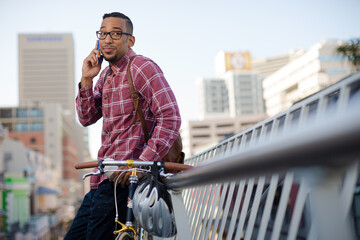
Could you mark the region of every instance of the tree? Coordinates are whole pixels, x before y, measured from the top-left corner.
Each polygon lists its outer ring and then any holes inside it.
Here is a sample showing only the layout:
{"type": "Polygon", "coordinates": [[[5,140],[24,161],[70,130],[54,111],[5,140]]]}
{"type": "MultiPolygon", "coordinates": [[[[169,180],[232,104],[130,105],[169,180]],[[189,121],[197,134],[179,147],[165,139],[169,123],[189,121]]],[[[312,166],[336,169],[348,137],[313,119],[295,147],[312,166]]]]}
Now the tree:
{"type": "Polygon", "coordinates": [[[358,39],[353,39],[345,43],[337,48],[337,52],[347,58],[354,67],[355,67],[356,71],[359,71],[360,69],[360,38],[358,39]]]}

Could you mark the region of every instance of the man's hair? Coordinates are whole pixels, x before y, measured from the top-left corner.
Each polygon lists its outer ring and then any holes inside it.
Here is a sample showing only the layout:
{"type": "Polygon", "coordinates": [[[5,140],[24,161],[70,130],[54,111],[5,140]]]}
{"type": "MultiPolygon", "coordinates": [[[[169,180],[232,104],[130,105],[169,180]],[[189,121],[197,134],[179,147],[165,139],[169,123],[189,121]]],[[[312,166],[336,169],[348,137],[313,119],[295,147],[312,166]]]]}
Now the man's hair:
{"type": "Polygon", "coordinates": [[[131,34],[133,34],[133,24],[129,17],[128,17],[125,15],[119,12],[114,12],[110,13],[107,13],[103,15],[103,19],[110,17],[115,17],[123,19],[126,21],[126,29],[127,27],[126,31],[131,34]]]}

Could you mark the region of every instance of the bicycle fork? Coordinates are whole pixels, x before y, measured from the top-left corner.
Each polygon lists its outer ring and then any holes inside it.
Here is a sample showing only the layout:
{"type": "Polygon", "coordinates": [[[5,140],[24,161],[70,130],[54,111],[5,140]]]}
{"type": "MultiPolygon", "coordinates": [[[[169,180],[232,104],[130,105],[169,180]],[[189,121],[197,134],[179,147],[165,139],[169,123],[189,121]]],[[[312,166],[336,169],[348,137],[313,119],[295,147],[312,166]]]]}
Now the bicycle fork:
{"type": "Polygon", "coordinates": [[[126,222],[125,224],[121,223],[118,219],[115,219],[115,223],[119,224],[122,228],[120,230],[116,230],[115,229],[114,234],[118,234],[124,232],[132,232],[134,237],[134,239],[136,239],[137,233],[134,227],[134,217],[132,209],[133,207],[133,198],[136,187],[138,182],[138,178],[136,174],[136,168],[132,169],[132,173],[129,178],[130,185],[129,188],[129,193],[127,203],[127,209],[126,222]]]}

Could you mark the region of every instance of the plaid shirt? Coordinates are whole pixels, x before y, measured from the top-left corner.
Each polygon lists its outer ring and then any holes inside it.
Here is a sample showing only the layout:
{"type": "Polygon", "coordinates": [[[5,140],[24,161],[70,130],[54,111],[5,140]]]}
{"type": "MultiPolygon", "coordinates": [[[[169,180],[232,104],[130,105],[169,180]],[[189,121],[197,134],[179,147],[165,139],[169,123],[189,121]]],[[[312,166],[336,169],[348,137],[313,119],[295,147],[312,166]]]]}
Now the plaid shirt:
{"type": "MultiPolygon", "coordinates": [[[[103,116],[102,139],[102,144],[98,154],[98,160],[109,158],[116,160],[138,159],[146,161],[152,161],[161,160],[166,154],[177,137],[181,122],[179,109],[174,95],[160,68],[151,59],[141,56],[137,56],[132,63],[130,69],[135,89],[138,92],[145,119],[151,136],[146,144],[141,124],[138,118],[136,123],[132,125],[132,121],[135,111],[133,103],[130,97],[130,91],[127,79],[127,67],[131,57],[136,54],[131,48],[127,54],[111,67],[107,67],[101,72],[100,77],[93,90],[93,86],[91,85],[81,89],[79,83],[79,91],[76,101],[76,107],[80,123],[84,126],[92,125],[103,116]]],[[[100,183],[107,178],[104,174],[100,176],[92,176],[90,183],[92,189],[97,188],[100,183]]]]}

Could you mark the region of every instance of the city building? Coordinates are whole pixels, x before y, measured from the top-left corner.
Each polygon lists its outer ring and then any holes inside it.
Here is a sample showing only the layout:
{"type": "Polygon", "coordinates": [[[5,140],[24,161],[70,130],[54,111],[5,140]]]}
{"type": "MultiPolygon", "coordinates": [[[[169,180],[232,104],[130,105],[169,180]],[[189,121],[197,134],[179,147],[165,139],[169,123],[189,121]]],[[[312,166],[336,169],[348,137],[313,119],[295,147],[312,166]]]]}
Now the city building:
{"type": "Polygon", "coordinates": [[[229,99],[228,90],[224,79],[220,78],[200,78],[197,82],[198,93],[199,105],[199,118],[201,119],[210,118],[214,118],[223,117],[230,114],[229,111],[229,99]]]}
{"type": "Polygon", "coordinates": [[[63,120],[61,106],[55,103],[41,103],[18,107],[8,107],[0,108],[0,120],[3,126],[8,130],[9,138],[23,142],[25,146],[35,151],[43,154],[53,160],[52,164],[58,171],[57,175],[62,179],[63,173],[63,155],[62,157],[63,147],[62,141],[63,135],[63,120]]]}
{"type": "Polygon", "coordinates": [[[337,53],[337,47],[343,43],[339,41],[322,41],[312,46],[308,51],[306,51],[278,70],[264,79],[263,84],[264,97],[266,104],[267,115],[272,116],[288,108],[294,103],[322,89],[335,83],[351,73],[352,67],[350,63],[342,56],[337,53]]]}
{"type": "Polygon", "coordinates": [[[251,64],[251,57],[249,52],[228,52],[220,51],[215,58],[215,65],[216,77],[212,78],[200,78],[197,82],[199,102],[199,121],[185,121],[181,129],[181,134],[183,142],[183,149],[187,157],[200,152],[224,139],[241,131],[266,118],[265,111],[265,104],[263,99],[262,86],[262,77],[258,72],[253,70],[251,64]]]}
{"type": "Polygon", "coordinates": [[[5,214],[2,228],[6,231],[8,239],[17,239],[15,235],[29,234],[40,239],[47,239],[50,235],[50,227],[61,227],[63,211],[55,211],[60,208],[62,204],[59,190],[61,190],[60,186],[61,180],[58,175],[55,167],[50,159],[42,154],[24,146],[23,142],[6,137],[3,142],[2,147],[0,152],[3,157],[2,165],[5,182],[3,190],[3,196],[1,200],[5,214]]]}
{"type": "Polygon", "coordinates": [[[229,108],[230,117],[235,117],[239,116],[255,114],[256,115],[265,113],[265,104],[263,99],[262,86],[262,79],[260,75],[252,71],[233,70],[225,73],[224,76],[225,82],[228,90],[229,108]]]}
{"type": "MultiPolygon", "coordinates": [[[[36,104],[28,104],[27,106],[13,107],[8,107],[0,108],[0,121],[8,131],[8,138],[22,142],[28,148],[43,155],[50,160],[49,164],[54,170],[58,184],[56,190],[60,192],[62,197],[67,204],[76,204],[83,194],[83,183],[81,179],[80,174],[74,167],[75,163],[80,161],[79,156],[85,157],[84,151],[88,153],[87,137],[84,133],[84,129],[71,118],[63,112],[60,104],[52,103],[38,103],[36,104]],[[79,153],[80,150],[84,153],[79,153]]],[[[88,154],[85,160],[90,161],[90,155],[88,154]]]]}
{"type": "Polygon", "coordinates": [[[252,70],[250,53],[246,52],[226,52],[220,51],[215,58],[216,78],[202,78],[197,81],[199,104],[199,119],[204,120],[212,118],[236,117],[244,115],[255,114],[263,114],[265,111],[264,105],[265,106],[262,94],[262,77],[256,72],[252,70]]]}
{"type": "Polygon", "coordinates": [[[29,199],[30,191],[30,185],[26,178],[19,178],[9,177],[5,179],[5,188],[3,192],[3,205],[6,212],[5,221],[4,226],[7,233],[15,232],[19,230],[24,228],[26,224],[28,224],[30,216],[30,203],[29,199]]]}
{"type": "Polygon", "coordinates": [[[258,59],[252,59],[251,66],[252,64],[252,69],[260,75],[263,79],[269,76],[295,59],[301,56],[305,53],[305,51],[300,49],[301,50],[292,50],[287,54],[258,59]]]}
{"type": "Polygon", "coordinates": [[[68,111],[73,116],[75,116],[75,107],[74,98],[75,94],[74,79],[74,46],[72,34],[18,34],[18,52],[19,56],[18,60],[19,82],[19,104],[22,105],[35,102],[49,102],[60,103],[64,111],[68,111]]]}

